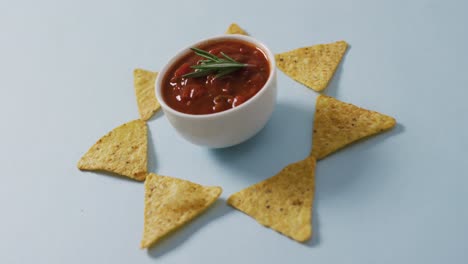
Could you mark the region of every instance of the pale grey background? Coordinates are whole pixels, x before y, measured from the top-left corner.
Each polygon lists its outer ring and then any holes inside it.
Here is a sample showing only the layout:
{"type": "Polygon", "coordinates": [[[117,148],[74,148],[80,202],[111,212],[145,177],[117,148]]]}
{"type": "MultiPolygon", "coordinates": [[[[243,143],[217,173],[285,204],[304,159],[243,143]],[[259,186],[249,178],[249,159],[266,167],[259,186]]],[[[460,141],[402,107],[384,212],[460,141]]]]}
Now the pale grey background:
{"type": "Polygon", "coordinates": [[[57,1],[0,1],[0,174],[0,263],[262,263],[466,263],[468,256],[468,172],[466,168],[468,149],[468,70],[467,1],[280,1],[240,1],[57,1]],[[310,151],[312,122],[316,93],[293,81],[280,72],[278,104],[271,120],[260,134],[242,145],[222,150],[209,150],[191,145],[177,136],[163,115],[159,114],[150,122],[150,169],[159,173],[224,187],[222,199],[204,215],[160,243],[147,253],[138,248],[142,231],[143,184],[106,175],[81,172],[75,168],[77,160],[98,138],[117,126],[138,117],[133,90],[132,70],[137,67],[158,70],[179,49],[199,39],[222,33],[234,20],[277,53],[298,47],[344,39],[352,44],[327,93],[339,99],[395,116],[400,124],[393,130],[344,150],[318,163],[316,202],[314,212],[314,237],[308,244],[302,245],[261,226],[249,217],[226,206],[225,199],[232,193],[276,173],[284,166],[305,157],[310,151]]]}

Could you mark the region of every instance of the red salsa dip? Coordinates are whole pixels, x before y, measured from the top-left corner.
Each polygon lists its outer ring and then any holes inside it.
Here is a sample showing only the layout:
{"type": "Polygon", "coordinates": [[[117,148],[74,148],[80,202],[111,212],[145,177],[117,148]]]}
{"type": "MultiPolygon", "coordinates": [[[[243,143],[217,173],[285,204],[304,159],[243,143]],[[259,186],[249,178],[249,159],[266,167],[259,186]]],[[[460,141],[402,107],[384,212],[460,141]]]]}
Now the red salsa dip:
{"type": "Polygon", "coordinates": [[[209,114],[224,111],[238,106],[253,97],[264,85],[268,79],[270,70],[269,63],[263,51],[257,47],[249,43],[238,40],[223,40],[206,43],[196,47],[219,57],[221,57],[221,51],[240,63],[244,63],[249,65],[222,77],[215,77],[216,73],[201,77],[194,78],[190,77],[183,77],[183,75],[193,72],[192,65],[196,65],[205,59],[191,52],[178,60],[173,65],[167,72],[162,81],[162,92],[163,100],[172,108],[180,112],[196,115],[209,114]]]}

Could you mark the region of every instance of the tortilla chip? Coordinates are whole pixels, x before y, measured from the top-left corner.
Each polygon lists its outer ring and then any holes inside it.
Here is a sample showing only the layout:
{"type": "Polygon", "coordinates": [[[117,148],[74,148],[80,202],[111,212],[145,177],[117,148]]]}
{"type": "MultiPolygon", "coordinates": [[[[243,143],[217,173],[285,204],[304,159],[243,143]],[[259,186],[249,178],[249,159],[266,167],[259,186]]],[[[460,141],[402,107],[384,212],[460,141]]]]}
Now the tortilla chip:
{"type": "Polygon", "coordinates": [[[144,228],[143,237],[141,243],[141,248],[146,248],[150,247],[167,234],[182,226],[200,214],[216,201],[222,191],[221,187],[207,187],[187,181],[170,177],[153,174],[148,174],[145,183],[145,199],[144,222],[144,228]]]}
{"type": "Polygon", "coordinates": [[[134,87],[137,100],[138,108],[141,119],[145,121],[151,118],[151,116],[161,107],[155,95],[155,81],[158,74],[157,72],[153,72],[141,69],[134,69],[134,87]]]}
{"type": "Polygon", "coordinates": [[[394,118],[372,111],[357,107],[351,104],[345,103],[331,97],[320,95],[317,99],[314,124],[313,129],[313,143],[311,155],[315,156],[319,160],[340,149],[356,141],[387,130],[395,126],[396,122],[394,118]]]}
{"type": "Polygon", "coordinates": [[[344,41],[338,41],[338,42],[327,44],[323,44],[307,47],[297,49],[275,55],[277,67],[290,77],[299,82],[316,91],[322,91],[327,87],[335,72],[347,48],[348,44],[344,41]]]}
{"type": "Polygon", "coordinates": [[[236,34],[247,35],[249,34],[240,27],[240,26],[235,23],[232,23],[228,28],[226,32],[226,34],[236,34]]]}
{"type": "Polygon", "coordinates": [[[272,177],[247,188],[230,196],[228,200],[228,204],[256,219],[260,224],[273,229],[299,242],[303,242],[310,238],[312,231],[311,213],[312,209],[313,198],[315,190],[315,168],[316,162],[314,157],[309,157],[304,160],[288,165],[276,175],[272,177]]]}
{"type": "Polygon", "coordinates": [[[134,120],[116,128],[98,140],[78,162],[78,168],[82,170],[101,170],[119,174],[137,180],[142,181],[145,179],[147,171],[147,130],[146,123],[141,120],[134,120]]]}

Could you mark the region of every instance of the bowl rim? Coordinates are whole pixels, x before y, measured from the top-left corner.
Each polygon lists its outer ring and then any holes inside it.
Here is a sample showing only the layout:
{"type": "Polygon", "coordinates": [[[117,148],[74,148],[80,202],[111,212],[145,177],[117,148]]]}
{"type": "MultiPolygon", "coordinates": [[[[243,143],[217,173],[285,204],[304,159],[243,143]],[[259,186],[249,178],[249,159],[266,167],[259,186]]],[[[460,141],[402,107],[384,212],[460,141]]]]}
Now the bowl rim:
{"type": "Polygon", "coordinates": [[[172,56],[159,73],[155,81],[155,94],[158,101],[164,111],[169,111],[171,114],[186,118],[199,119],[205,119],[218,118],[240,110],[255,102],[260,96],[266,92],[266,88],[271,86],[271,84],[274,80],[276,71],[276,67],[275,56],[267,46],[258,40],[250,36],[235,34],[225,34],[203,39],[192,44],[178,51],[176,55],[172,56]],[[262,50],[265,54],[269,63],[270,68],[269,77],[265,83],[255,95],[247,100],[239,106],[215,113],[197,115],[184,113],[174,109],[168,105],[166,103],[163,98],[161,90],[162,90],[162,81],[167,72],[172,66],[176,62],[183,56],[190,52],[190,48],[196,46],[212,41],[227,40],[239,40],[247,42],[254,45],[262,50]]]}

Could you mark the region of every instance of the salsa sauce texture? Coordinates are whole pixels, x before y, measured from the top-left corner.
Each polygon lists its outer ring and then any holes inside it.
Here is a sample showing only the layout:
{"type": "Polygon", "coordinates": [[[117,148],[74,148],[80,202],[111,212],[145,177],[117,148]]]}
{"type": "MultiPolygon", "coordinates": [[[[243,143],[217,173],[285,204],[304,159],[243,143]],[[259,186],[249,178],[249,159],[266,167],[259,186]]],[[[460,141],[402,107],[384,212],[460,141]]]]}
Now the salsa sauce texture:
{"type": "Polygon", "coordinates": [[[221,58],[221,52],[223,52],[238,62],[247,64],[249,65],[222,77],[215,77],[215,73],[203,77],[193,78],[186,78],[181,76],[194,71],[190,66],[198,64],[205,59],[191,52],[177,61],[167,72],[162,81],[162,92],[163,100],[172,108],[180,112],[197,115],[216,113],[236,107],[240,105],[255,95],[264,85],[268,79],[270,70],[269,63],[263,51],[249,43],[237,40],[224,40],[222,41],[210,42],[197,47],[221,58]]]}

